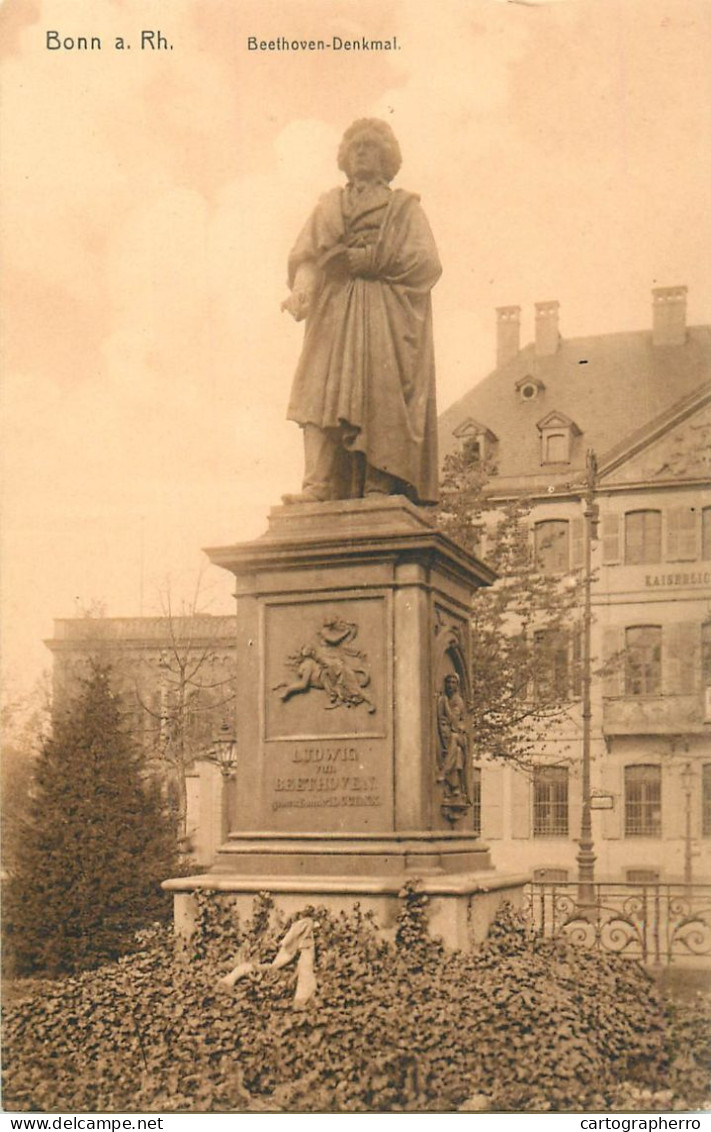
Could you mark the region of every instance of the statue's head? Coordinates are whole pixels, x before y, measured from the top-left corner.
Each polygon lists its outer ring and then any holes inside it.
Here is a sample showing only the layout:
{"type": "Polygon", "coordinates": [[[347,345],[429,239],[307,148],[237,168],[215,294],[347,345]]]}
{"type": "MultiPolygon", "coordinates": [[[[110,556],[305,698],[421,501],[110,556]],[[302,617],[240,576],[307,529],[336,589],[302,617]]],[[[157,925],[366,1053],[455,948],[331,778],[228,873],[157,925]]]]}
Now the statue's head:
{"type": "Polygon", "coordinates": [[[459,691],[460,685],[460,680],[457,674],[452,673],[445,676],[444,685],[445,694],[452,695],[459,691]]]}
{"type": "Polygon", "coordinates": [[[374,156],[379,168],[377,175],[389,182],[395,177],[401,165],[402,159],[399,145],[390,126],[383,119],[357,119],[345,132],[338,153],[338,167],[350,178],[357,174],[359,163],[371,161],[374,156]],[[367,157],[366,150],[372,155],[367,157]]]}

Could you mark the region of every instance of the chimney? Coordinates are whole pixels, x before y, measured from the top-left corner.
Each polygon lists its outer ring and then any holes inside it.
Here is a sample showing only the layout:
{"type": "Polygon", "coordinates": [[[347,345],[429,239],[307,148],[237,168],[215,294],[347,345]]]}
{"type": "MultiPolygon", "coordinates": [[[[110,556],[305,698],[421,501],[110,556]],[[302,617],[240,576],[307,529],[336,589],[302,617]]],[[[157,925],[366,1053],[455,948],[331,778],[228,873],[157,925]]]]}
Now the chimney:
{"type": "Polygon", "coordinates": [[[686,299],[688,287],[684,286],[654,288],[652,292],[653,300],[653,329],[652,340],[654,346],[675,346],[684,344],[686,337],[686,299]]]}
{"type": "Polygon", "coordinates": [[[506,306],[496,308],[497,320],[497,356],[496,361],[497,367],[501,367],[511,360],[518,354],[520,347],[520,332],[521,310],[520,306],[506,306]]]}
{"type": "Polygon", "coordinates": [[[540,356],[551,356],[557,352],[560,339],[558,314],[560,305],[558,301],[547,301],[535,303],[535,355],[540,356]]]}

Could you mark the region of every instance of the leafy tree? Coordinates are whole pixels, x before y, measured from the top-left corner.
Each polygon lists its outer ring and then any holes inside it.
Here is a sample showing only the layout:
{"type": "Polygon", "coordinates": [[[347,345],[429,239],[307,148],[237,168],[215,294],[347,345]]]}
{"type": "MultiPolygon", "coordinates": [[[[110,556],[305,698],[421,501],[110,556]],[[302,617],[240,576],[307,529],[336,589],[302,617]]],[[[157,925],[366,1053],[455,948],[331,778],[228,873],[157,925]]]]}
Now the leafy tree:
{"type": "Polygon", "coordinates": [[[196,761],[210,761],[209,748],[219,732],[219,725],[229,720],[233,712],[236,692],[234,664],[225,665],[220,658],[219,645],[210,632],[210,615],[199,611],[199,579],[192,603],[175,615],[170,590],[165,591],[163,606],[167,639],[158,659],[160,696],[157,704],[145,694],[150,681],[140,666],[134,673],[135,693],[144,715],[144,745],[149,753],[149,764],[158,770],[167,782],[180,837],[185,838],[187,811],[187,775],[196,761]]]}
{"type": "Polygon", "coordinates": [[[494,585],[476,590],[472,608],[472,736],[474,756],[509,760],[528,767],[544,739],[550,737],[557,723],[568,715],[572,698],[578,694],[581,675],[580,640],[581,575],[561,576],[544,573],[536,559],[529,533],[529,517],[534,503],[525,497],[497,498],[492,491],[493,466],[477,459],[473,449],[466,447],[445,459],[437,519],[441,530],[470,552],[484,558],[499,576],[494,585]]]}
{"type": "Polygon", "coordinates": [[[6,939],[18,973],[44,971],[50,974],[81,969],[130,950],[135,930],[169,913],[170,899],[161,891],[160,882],[177,871],[175,828],[167,816],[156,782],[146,773],[143,756],[122,727],[118,699],[112,690],[108,668],[94,664],[79,693],[55,719],[52,735],[45,741],[35,764],[29,807],[9,875],[4,910],[6,939]]]}

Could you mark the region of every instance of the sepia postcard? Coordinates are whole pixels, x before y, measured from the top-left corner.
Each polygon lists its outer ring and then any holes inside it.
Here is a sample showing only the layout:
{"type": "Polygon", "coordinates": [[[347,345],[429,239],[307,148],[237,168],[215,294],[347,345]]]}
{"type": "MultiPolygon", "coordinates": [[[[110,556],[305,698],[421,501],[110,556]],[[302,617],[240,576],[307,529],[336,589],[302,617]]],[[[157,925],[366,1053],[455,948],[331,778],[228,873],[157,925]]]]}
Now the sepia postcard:
{"type": "MultiPolygon", "coordinates": [[[[473,1112],[577,1112],[698,1114],[709,1094],[708,1001],[711,960],[711,226],[710,0],[4,0],[0,5],[3,340],[2,667],[6,714],[4,884],[16,882],[14,799],[34,797],[30,771],[50,727],[41,689],[54,681],[55,726],[73,661],[100,646],[154,668],[148,684],[131,672],[134,717],[169,750],[172,671],[199,743],[172,763],[185,863],[170,880],[179,932],[194,928],[204,890],[232,894],[245,924],[265,890],[277,911],[258,977],[241,967],[260,958],[235,946],[238,974],[221,989],[274,1045],[261,1070],[246,1038],[238,1077],[216,1066],[186,1022],[157,1004],[117,1013],[114,1059],[125,1055],[136,1100],[87,1060],[83,995],[97,994],[97,1026],[110,1026],[100,983],[49,984],[39,959],[6,971],[5,1111],[162,1113],[473,1112]],[[513,562],[501,520],[519,506],[537,564],[515,601],[469,639],[469,602],[513,562]],[[513,901],[519,942],[535,931],[550,949],[578,945],[582,960],[554,977],[483,940],[504,899],[513,901]],[[421,880],[446,951],[396,981],[383,957],[421,913],[407,876],[421,880]],[[319,1049],[281,1077],[289,999],[275,972],[295,959],[299,968],[292,1038],[319,1049]],[[375,997],[352,993],[353,1024],[380,1053],[377,1066],[343,1036],[337,998],[351,982],[375,997]],[[485,653],[516,615],[526,624],[526,661],[485,653]],[[48,998],[82,1037],[81,1074],[41,1004],[48,998]],[[333,926],[339,912],[380,920],[381,937],[333,926]],[[17,1009],[45,1033],[46,1079],[17,1009]],[[672,999],[684,1013],[689,1048],[672,1046],[672,999]],[[490,478],[469,519],[461,510],[480,471],[490,478]],[[520,1068],[496,1070],[508,1031],[520,1068]],[[465,969],[484,995],[477,1013],[462,990],[465,969]],[[174,1051],[195,1039],[195,1081],[174,1051]],[[326,946],[339,956],[329,983],[318,957],[326,946]],[[649,1065],[634,1036],[647,1013],[649,1065]],[[477,971],[466,941],[489,948],[477,971]],[[455,973],[450,948],[470,955],[455,973]],[[437,1015],[426,980],[444,996],[437,1015]],[[321,1017],[303,1002],[323,994],[321,1017]],[[410,910],[394,925],[397,899],[410,910]]],[[[197,983],[184,975],[185,1018],[197,1005],[197,983]]]]}

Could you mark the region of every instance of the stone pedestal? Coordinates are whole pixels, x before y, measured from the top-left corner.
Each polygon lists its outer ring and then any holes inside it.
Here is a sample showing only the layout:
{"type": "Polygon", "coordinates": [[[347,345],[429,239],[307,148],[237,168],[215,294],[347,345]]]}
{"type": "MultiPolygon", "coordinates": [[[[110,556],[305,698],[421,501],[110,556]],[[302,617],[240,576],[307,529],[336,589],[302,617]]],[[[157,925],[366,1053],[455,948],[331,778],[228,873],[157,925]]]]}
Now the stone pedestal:
{"type": "Polygon", "coordinates": [[[238,623],[237,777],[230,835],[208,874],[165,882],[176,894],[176,923],[189,931],[191,893],[197,888],[213,888],[240,905],[267,888],[286,911],[317,901],[337,908],[358,902],[373,907],[384,928],[393,920],[397,893],[407,879],[418,877],[432,898],[432,928],[453,946],[466,946],[469,939],[482,936],[502,896],[518,902],[524,877],[501,878],[491,867],[489,850],[475,837],[471,782],[450,770],[442,738],[444,678],[457,676],[464,705],[468,699],[469,608],[473,589],[494,580],[490,570],[443,536],[424,512],[401,497],[383,497],[276,508],[271,511],[268,532],[255,542],[208,550],[211,561],[233,572],[237,581],[238,623]]]}

